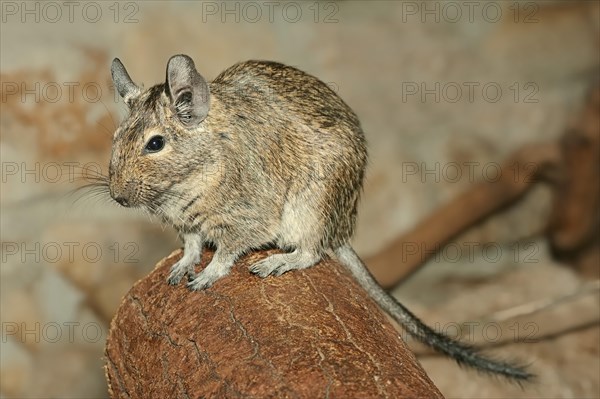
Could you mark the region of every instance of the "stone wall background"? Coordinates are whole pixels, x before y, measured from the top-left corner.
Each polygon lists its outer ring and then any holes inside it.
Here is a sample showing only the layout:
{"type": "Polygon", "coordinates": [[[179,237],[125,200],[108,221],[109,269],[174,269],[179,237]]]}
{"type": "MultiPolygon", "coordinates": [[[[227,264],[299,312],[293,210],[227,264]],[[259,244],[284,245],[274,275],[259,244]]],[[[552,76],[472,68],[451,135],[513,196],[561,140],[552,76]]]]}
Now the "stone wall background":
{"type": "MultiPolygon", "coordinates": [[[[1,398],[46,397],[94,398],[107,396],[102,369],[102,352],[107,326],[123,294],[161,258],[180,245],[174,233],[141,213],[129,212],[99,197],[79,199],[68,192],[82,183],[73,177],[86,167],[106,173],[112,134],[125,109],[111,90],[109,67],[113,56],[121,58],[135,81],[149,86],[163,79],[167,59],[176,52],[192,55],[201,74],[210,79],[235,62],[247,59],[270,59],[297,66],[328,82],[358,113],[369,141],[370,163],[354,244],[361,255],[370,256],[475,181],[494,178],[495,165],[525,144],[557,139],[580,104],[600,65],[598,3],[550,1],[401,2],[373,1],[275,2],[270,5],[257,2],[75,2],[71,14],[63,2],[3,2],[0,30],[1,104],[0,119],[2,178],[1,203],[2,264],[0,270],[2,337],[0,358],[1,398]]],[[[511,209],[481,224],[460,238],[460,242],[494,243],[504,251],[490,262],[480,250],[436,259],[395,293],[431,324],[465,320],[527,301],[570,292],[583,284],[578,277],[552,260],[540,235],[550,209],[550,192],[541,185],[511,209]]],[[[424,359],[424,366],[447,397],[517,396],[564,397],[599,396],[598,328],[584,336],[540,346],[531,354],[556,382],[523,392],[477,376],[441,359],[424,359]],[[572,354],[573,359],[553,358],[553,347],[572,354]],[[580,366],[569,372],[566,361],[580,366]]],[[[513,345],[507,353],[530,353],[520,345],[513,345]]],[[[591,301],[585,309],[598,315],[597,301],[591,301]]],[[[574,315],[566,311],[562,323],[574,315]]]]}

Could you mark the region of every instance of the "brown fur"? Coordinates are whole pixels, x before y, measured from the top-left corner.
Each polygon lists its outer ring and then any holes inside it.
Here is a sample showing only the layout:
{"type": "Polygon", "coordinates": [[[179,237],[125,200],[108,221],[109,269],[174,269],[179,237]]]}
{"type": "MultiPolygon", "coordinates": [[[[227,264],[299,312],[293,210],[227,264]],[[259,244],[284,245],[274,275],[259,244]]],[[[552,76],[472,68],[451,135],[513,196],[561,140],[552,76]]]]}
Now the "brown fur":
{"type": "Polygon", "coordinates": [[[185,274],[194,279],[187,285],[194,290],[204,290],[229,272],[237,258],[246,251],[272,243],[288,252],[270,256],[251,266],[250,270],[263,277],[312,266],[327,252],[334,253],[379,305],[417,339],[455,359],[459,363],[519,381],[527,381],[533,377],[525,369],[507,362],[495,361],[479,355],[475,349],[432,330],[380,287],[348,243],[354,229],[357,203],[362,185],[367,158],[364,136],[356,115],[334,92],[318,79],[294,68],[273,62],[249,61],[235,65],[222,73],[209,85],[197,72],[191,58],[181,55],[170,58],[167,68],[167,82],[141,93],[118,59],[113,62],[113,78],[119,92],[131,108],[131,113],[115,134],[109,177],[111,195],[121,204],[141,206],[159,215],[179,231],[185,243],[184,256],[173,266],[168,282],[177,285],[185,274]],[[193,270],[207,241],[217,248],[209,265],[196,276],[193,270]],[[150,138],[157,135],[164,136],[165,145],[159,150],[145,148],[150,138]]]}
{"type": "Polygon", "coordinates": [[[362,184],[367,155],[364,137],[357,116],[329,87],[316,78],[292,67],[273,62],[249,61],[235,65],[221,73],[210,85],[210,110],[204,120],[191,129],[183,125],[174,114],[164,84],[154,86],[129,100],[131,113],[115,133],[110,170],[111,194],[127,196],[130,205],[144,207],[157,214],[183,234],[202,234],[203,240],[238,256],[251,249],[274,243],[283,249],[310,251],[320,258],[325,251],[333,250],[346,243],[353,234],[357,203],[362,184]],[[155,134],[164,135],[167,143],[165,149],[155,154],[144,154],[142,150],[148,139],[155,134]]]}

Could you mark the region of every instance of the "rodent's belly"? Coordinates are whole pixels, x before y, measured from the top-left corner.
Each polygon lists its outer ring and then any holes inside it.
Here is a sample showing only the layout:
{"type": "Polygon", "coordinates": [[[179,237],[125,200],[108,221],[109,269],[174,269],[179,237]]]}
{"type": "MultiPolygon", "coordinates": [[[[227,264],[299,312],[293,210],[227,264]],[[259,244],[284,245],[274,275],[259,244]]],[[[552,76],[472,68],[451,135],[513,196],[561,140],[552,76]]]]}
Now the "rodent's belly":
{"type": "Polygon", "coordinates": [[[202,236],[203,240],[211,243],[218,247],[222,246],[243,251],[250,248],[255,248],[275,241],[279,229],[280,221],[266,215],[260,215],[260,217],[248,217],[248,215],[237,215],[233,212],[225,213],[222,207],[217,207],[218,211],[212,211],[196,212],[186,217],[182,222],[182,218],[175,218],[170,224],[181,233],[196,233],[202,236]]]}

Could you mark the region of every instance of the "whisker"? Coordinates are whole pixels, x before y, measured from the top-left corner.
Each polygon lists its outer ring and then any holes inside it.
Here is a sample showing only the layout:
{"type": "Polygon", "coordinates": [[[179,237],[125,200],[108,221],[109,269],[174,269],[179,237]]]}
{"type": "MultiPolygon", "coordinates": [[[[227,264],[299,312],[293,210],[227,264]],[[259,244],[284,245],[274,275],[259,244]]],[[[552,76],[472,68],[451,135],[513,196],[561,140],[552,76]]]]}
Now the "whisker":
{"type": "Polygon", "coordinates": [[[112,116],[112,114],[109,110],[106,104],[101,100],[98,101],[103,105],[113,124],[114,129],[116,130],[118,127],[118,126],[112,116]]]}
{"type": "Polygon", "coordinates": [[[96,123],[104,129],[103,133],[107,134],[108,136],[112,138],[112,134],[111,130],[103,125],[102,123],[98,122],[96,123]]]}
{"type": "Polygon", "coordinates": [[[104,182],[94,182],[73,189],[64,194],[62,199],[75,198],[71,201],[71,205],[75,205],[84,198],[93,198],[99,196],[104,196],[109,197],[110,195],[108,184],[104,182]]]}

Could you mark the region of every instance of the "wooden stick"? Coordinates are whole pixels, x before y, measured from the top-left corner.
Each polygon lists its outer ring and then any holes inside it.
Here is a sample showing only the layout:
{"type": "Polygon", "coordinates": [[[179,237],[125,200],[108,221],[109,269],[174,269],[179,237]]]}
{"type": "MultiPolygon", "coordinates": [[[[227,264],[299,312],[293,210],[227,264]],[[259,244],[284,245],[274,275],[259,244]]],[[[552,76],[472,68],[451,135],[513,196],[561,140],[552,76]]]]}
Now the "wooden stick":
{"type": "Polygon", "coordinates": [[[556,298],[546,298],[523,304],[496,312],[484,318],[482,322],[494,322],[505,321],[514,318],[537,313],[554,307],[564,303],[572,301],[581,297],[596,293],[600,290],[600,280],[597,280],[584,285],[581,289],[576,292],[556,298]]]}
{"type": "Polygon", "coordinates": [[[533,184],[548,175],[548,171],[556,168],[561,162],[560,146],[552,144],[532,145],[517,152],[502,166],[500,178],[493,182],[481,182],[474,185],[469,190],[435,211],[412,230],[396,239],[381,252],[365,261],[381,285],[390,289],[405,279],[426,263],[429,258],[435,254],[434,249],[440,249],[448,242],[478,222],[521,198],[533,184]],[[419,250],[426,247],[427,251],[419,250]]]}
{"type": "Polygon", "coordinates": [[[600,278],[600,265],[598,253],[600,252],[600,107],[600,87],[596,86],[589,94],[586,105],[581,113],[573,122],[560,142],[564,166],[561,180],[555,185],[554,206],[550,221],[548,233],[553,250],[560,259],[573,264],[585,276],[595,279],[600,278]]]}
{"type": "Polygon", "coordinates": [[[501,177],[498,181],[477,183],[466,192],[433,213],[410,231],[396,239],[382,251],[368,259],[366,263],[382,286],[390,288],[400,283],[421,267],[445,244],[477,223],[518,200],[539,180],[551,180],[554,188],[554,209],[550,219],[548,233],[554,252],[564,260],[569,261],[586,276],[596,279],[600,276],[600,125],[600,86],[594,85],[588,96],[586,104],[582,112],[578,114],[559,143],[539,144],[526,147],[514,154],[501,168],[501,177]]]}

